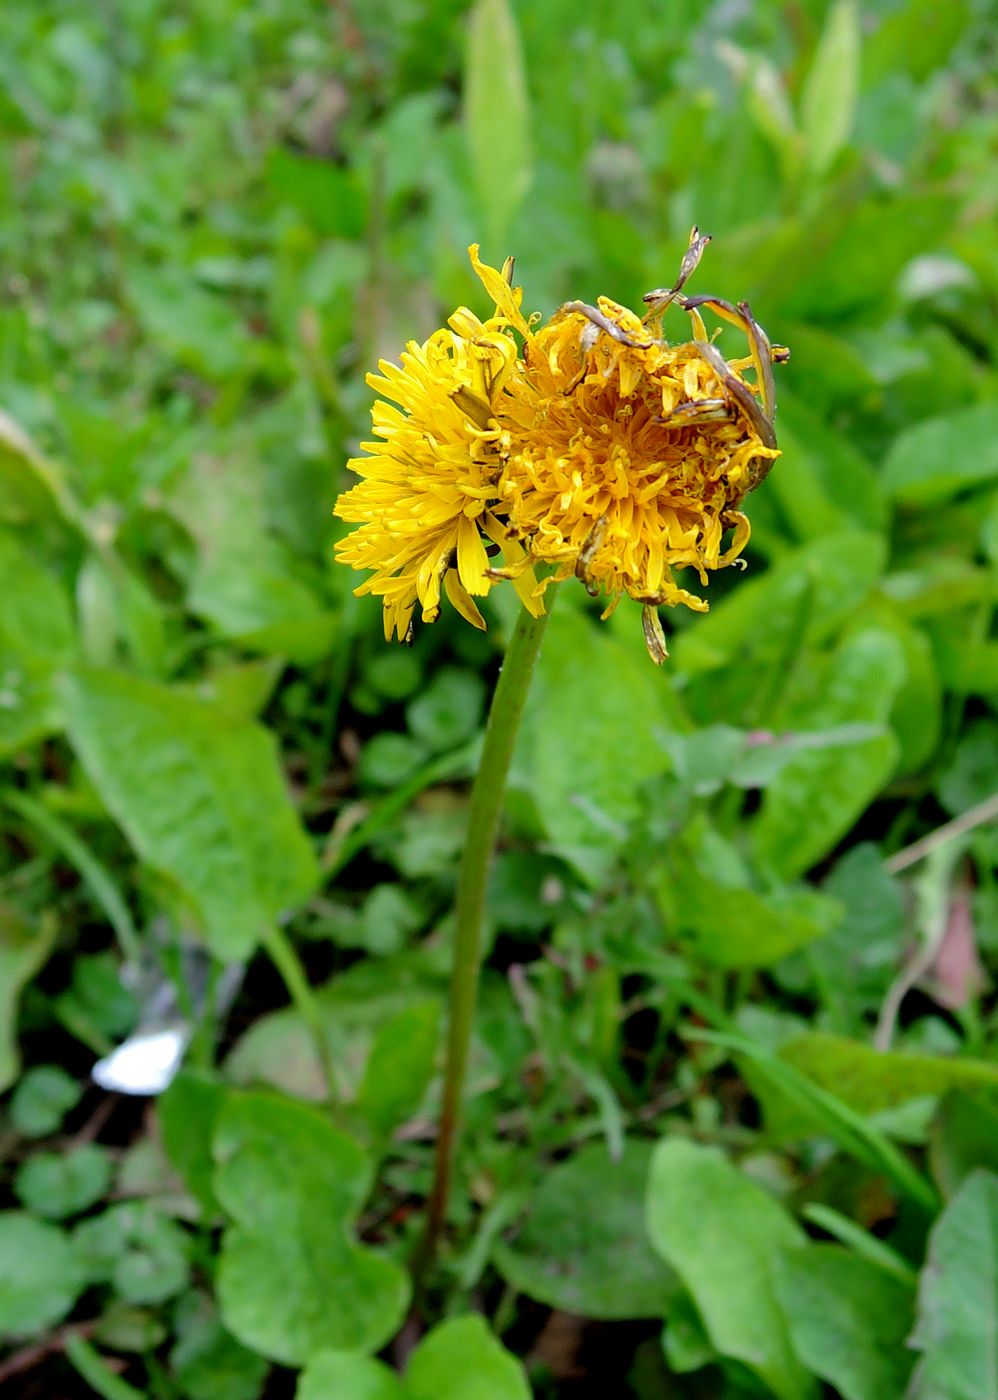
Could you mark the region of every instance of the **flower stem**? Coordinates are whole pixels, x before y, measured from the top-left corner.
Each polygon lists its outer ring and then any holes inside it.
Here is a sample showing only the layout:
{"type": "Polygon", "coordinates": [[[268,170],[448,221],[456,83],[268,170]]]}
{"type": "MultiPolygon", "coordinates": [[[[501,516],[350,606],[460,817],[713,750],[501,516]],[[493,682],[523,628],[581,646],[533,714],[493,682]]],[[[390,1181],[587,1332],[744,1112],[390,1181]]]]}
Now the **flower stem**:
{"type": "Polygon", "coordinates": [[[547,621],[547,614],[535,619],[524,610],[520,611],[492,699],[478,771],[471,792],[467,833],[460,870],[456,907],[456,924],[449,998],[449,1017],[442,1107],[425,1233],[414,1270],[420,1279],[434,1257],[446,1217],[480,973],[485,902],[490,866],[494,851],[510,762],[532,675],[547,621]]]}

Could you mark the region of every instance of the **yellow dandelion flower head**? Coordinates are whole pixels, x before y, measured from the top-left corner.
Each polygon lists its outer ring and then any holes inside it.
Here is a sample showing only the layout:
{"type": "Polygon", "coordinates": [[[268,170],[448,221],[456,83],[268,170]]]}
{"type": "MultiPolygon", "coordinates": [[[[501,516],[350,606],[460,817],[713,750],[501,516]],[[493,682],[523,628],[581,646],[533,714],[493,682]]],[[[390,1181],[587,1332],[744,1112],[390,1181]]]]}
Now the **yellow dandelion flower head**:
{"type": "Polygon", "coordinates": [[[705,585],[708,573],[736,562],[749,538],[749,523],[739,508],[746,494],[759,484],[778,454],[772,426],[772,358],[785,358],[785,351],[772,349],[746,304],[735,307],[716,298],[686,298],[681,290],[707,242],[695,229],[678,283],[669,290],[649,293],[644,318],[604,297],[594,306],[571,302],[524,344],[524,372],[501,405],[503,467],[500,511],[532,560],[554,567],[544,584],[576,574],[593,594],[608,597],[610,611],[624,594],[644,604],[645,639],[656,661],[667,655],[657,607],[681,603],[703,612],[708,603],[677,584],[673,571],[691,566],[705,585]],[[750,355],[727,363],[708,336],[700,311],[705,306],[747,331],[750,355]],[[692,316],[693,339],[673,346],[661,337],[661,317],[671,302],[677,302],[692,316]]]}
{"type": "Polygon", "coordinates": [[[411,641],[412,616],[418,601],[424,622],[433,622],[439,614],[442,589],[460,614],[479,628],[485,625],[473,597],[485,595],[496,580],[489,576],[488,540],[504,546],[506,562],[522,571],[521,594],[533,612],[543,608],[531,595],[535,586],[521,552],[491,511],[498,497],[500,430],[495,419],[496,403],[519,368],[517,345],[503,315],[483,322],[463,307],[425,343],[410,342],[397,364],[382,360],[367,382],[382,395],[372,406],[373,431],[377,440],[361,444],[364,455],[348,464],[362,479],[338,499],[334,514],[360,527],[335,545],[338,560],[372,574],[355,592],[382,597],[386,638],[411,641]]]}
{"type": "Polygon", "coordinates": [[[463,308],[424,344],[410,343],[398,366],[384,362],[368,382],[387,396],[371,410],[378,442],[362,444],[368,456],[350,463],[363,479],[339,499],[335,513],[360,527],[336,547],[339,559],[373,574],[358,590],[383,598],[386,636],[409,640],[417,600],[427,622],[439,614],[441,586],[460,613],[477,626],[485,626],[474,600],[501,579],[510,579],[533,614],[542,611],[546,585],[574,574],[612,609],[624,594],[642,603],[645,639],[656,662],[667,656],[658,606],[681,603],[703,612],[707,602],[676,584],[674,571],[691,566],[704,584],[709,572],[739,561],[750,531],[740,503],[765,476],[776,456],[772,363],[787,358],[786,350],[771,345],[746,304],[682,293],[709,239],[694,230],[675,285],[646,295],[643,317],[610,300],[568,303],[540,330],[523,316],[509,261],[501,272],[482,263],[473,244],[471,262],[495,305],[495,315],[484,323],[463,308]],[[747,336],[749,354],[726,361],[704,326],[704,308],[739,327],[747,336]],[[692,339],[672,345],[662,335],[663,312],[674,303],[689,313],[692,339]],[[548,570],[540,585],[532,573],[538,563],[548,570]]]}

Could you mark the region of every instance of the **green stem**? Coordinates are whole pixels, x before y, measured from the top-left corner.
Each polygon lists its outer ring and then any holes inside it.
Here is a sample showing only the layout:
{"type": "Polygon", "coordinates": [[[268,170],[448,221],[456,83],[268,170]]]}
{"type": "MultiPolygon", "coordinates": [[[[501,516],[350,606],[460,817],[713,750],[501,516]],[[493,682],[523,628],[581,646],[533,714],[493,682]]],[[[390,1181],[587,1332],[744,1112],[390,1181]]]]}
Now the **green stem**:
{"type": "Polygon", "coordinates": [[[327,1101],[332,1106],[338,1106],[339,1096],[335,1066],[323,1024],[319,1005],[296,950],[282,929],[275,925],[270,928],[262,940],[264,948],[280,975],[301,1019],[312,1036],[326,1086],[327,1101]]]}
{"type": "Polygon", "coordinates": [[[414,1269],[419,1279],[433,1260],[446,1217],[454,1159],[458,1137],[461,1100],[465,1081],[480,975],[485,899],[511,758],[531,679],[548,617],[533,618],[523,609],[518,618],[491,703],[479,767],[471,792],[467,833],[461,864],[456,904],[456,923],[449,1000],[449,1018],[442,1106],[425,1235],[414,1269]]]}

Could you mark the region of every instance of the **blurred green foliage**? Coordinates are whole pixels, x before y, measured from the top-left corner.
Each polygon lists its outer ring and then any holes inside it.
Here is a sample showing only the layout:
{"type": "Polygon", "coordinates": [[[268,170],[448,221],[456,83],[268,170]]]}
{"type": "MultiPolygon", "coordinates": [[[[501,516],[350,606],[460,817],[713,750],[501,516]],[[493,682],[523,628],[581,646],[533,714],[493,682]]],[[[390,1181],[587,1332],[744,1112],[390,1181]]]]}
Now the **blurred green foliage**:
{"type": "Polygon", "coordinates": [[[993,1393],[998,1030],[991,978],[998,953],[998,640],[997,19],[993,0],[720,0],[701,6],[289,0],[37,0],[0,14],[0,249],[0,807],[0,1330],[0,1378],[38,1379],[43,1393],[233,1400],[298,1393],[299,1400],[514,1400],[582,1394],[715,1397],[978,1400],[993,1393]],[[671,661],[659,672],[646,660],[634,607],[599,625],[581,590],[561,589],[518,751],[490,898],[490,939],[448,1248],[422,1307],[430,1331],[372,1359],[402,1323],[430,1171],[453,893],[476,745],[515,600],[492,593],[486,636],[446,615],[407,652],[385,648],[377,609],[331,561],[333,501],[368,423],[364,372],[480,293],[465,261],[472,240],[494,264],[514,249],[528,310],[606,294],[628,304],[671,279],[693,222],[714,234],[694,290],[743,299],[793,358],[778,370],[780,461],[751,502],[750,574],[714,580],[708,617],[670,616],[671,661]],[[89,1084],[91,1071],[166,992],[190,1035],[187,1065],[150,1118],[89,1084]],[[314,1033],[281,989],[290,945],[304,960],[339,1101],[329,1123],[314,1033]],[[229,1014],[223,962],[249,967],[229,1014]]]}

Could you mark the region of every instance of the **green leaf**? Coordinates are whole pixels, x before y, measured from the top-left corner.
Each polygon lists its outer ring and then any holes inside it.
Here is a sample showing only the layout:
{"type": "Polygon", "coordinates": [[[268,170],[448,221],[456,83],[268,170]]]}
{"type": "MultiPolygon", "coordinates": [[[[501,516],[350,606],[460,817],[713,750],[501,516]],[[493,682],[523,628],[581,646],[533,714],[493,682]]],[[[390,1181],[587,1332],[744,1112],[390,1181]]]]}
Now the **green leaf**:
{"type": "Polygon", "coordinates": [[[82,512],[65,479],[61,467],[43,455],[17,422],[0,409],[0,521],[17,525],[57,515],[78,530],[81,526],[82,512]]]}
{"type": "Polygon", "coordinates": [[[221,1325],[213,1308],[206,1305],[206,1300],[195,1294],[187,1294],[178,1306],[176,1324],[178,1338],[170,1353],[171,1372],[183,1389],[185,1400],[258,1400],[269,1366],[265,1359],[242,1346],[221,1325]]]}
{"type": "Polygon", "coordinates": [[[837,0],[828,11],[823,31],[804,84],[801,115],[809,168],[816,175],[823,176],[847,141],[854,123],[859,76],[860,48],[859,19],[856,0],[837,0]]]}
{"type": "Polygon", "coordinates": [[[403,1400],[407,1393],[398,1376],[386,1364],[351,1351],[322,1350],[314,1354],[301,1374],[295,1393],[295,1400],[333,1400],[337,1397],[352,1400],[403,1400]]]}
{"type": "MultiPolygon", "coordinates": [[[[837,186],[830,186],[812,215],[805,222],[779,221],[768,251],[771,258],[764,292],[767,304],[787,317],[827,324],[855,317],[889,298],[897,278],[906,262],[933,247],[955,218],[955,205],[947,195],[936,192],[860,200],[837,186]],[[822,276],[813,275],[818,265],[822,276]]],[[[725,256],[735,255],[735,240],[730,240],[725,256]]],[[[762,304],[762,293],[753,297],[755,304],[762,304]]]]}
{"type": "Polygon", "coordinates": [[[742,1069],[745,1077],[752,1085],[761,1078],[767,1121],[770,1116],[770,1092],[775,1091],[778,1110],[789,1106],[802,1116],[803,1126],[794,1120],[794,1130],[799,1135],[818,1134],[832,1138],[843,1150],[872,1171],[885,1175],[924,1212],[937,1208],[938,1197],[930,1182],[919,1173],[909,1160],[878,1127],[870,1123],[834,1093],[814,1083],[791,1064],[764,1046],[743,1036],[697,1029],[688,1032],[688,1038],[724,1046],[749,1064],[742,1069]]]}
{"type": "MultiPolygon", "coordinates": [[[[506,237],[509,225],[524,199],[532,178],[531,120],[522,49],[515,19],[506,0],[476,0],[470,15],[464,78],[465,120],[474,182],[491,249],[499,250],[506,237]]],[[[503,253],[496,251],[489,256],[501,260],[503,253]]]]}
{"type": "MultiPolygon", "coordinates": [[[[378,1034],[391,1019],[406,1009],[440,996],[440,984],[424,956],[402,954],[390,958],[361,960],[325,984],[317,996],[325,1035],[340,1074],[341,1086],[347,1099],[354,1096],[378,1034]]],[[[272,1085],[298,1098],[323,1099],[326,1092],[315,1049],[315,1039],[294,1008],[289,1007],[257,1018],[236,1044],[225,1063],[226,1080],[240,1086],[272,1085]]]]}
{"type": "Polygon", "coordinates": [[[349,1229],[371,1186],[371,1166],[361,1147],[309,1107],[264,1095],[244,1095],[230,1101],[223,1112],[215,1138],[215,1194],[232,1221],[223,1238],[217,1285],[223,1320],[230,1331],[247,1346],[285,1364],[300,1365],[321,1348],[373,1351],[383,1345],[398,1327],[408,1301],[408,1277],[396,1263],[353,1241],[349,1229]]]}
{"type": "MultiPolygon", "coordinates": [[[[116,934],[124,957],[137,965],[141,958],[139,938],[128,907],[113,876],[74,830],[47,807],[29,794],[16,789],[8,789],[0,794],[0,799],[20,815],[58,850],[84,878],[95,901],[101,906],[116,934]]],[[[77,975],[77,964],[73,963],[74,982],[77,975]]]]}
{"type": "MultiPolygon", "coordinates": [[[[888,512],[880,479],[873,466],[851,438],[831,427],[828,414],[821,415],[803,399],[786,391],[781,384],[779,395],[778,437],[782,454],[778,469],[767,480],[767,488],[779,498],[780,507],[801,540],[819,539],[850,527],[873,530],[886,528],[888,512]]],[[[794,362],[797,358],[797,342],[794,338],[794,362]]]]}
{"type": "Polygon", "coordinates": [[[661,890],[663,908],[670,922],[693,940],[697,954],[712,966],[731,969],[765,967],[820,938],[835,926],[844,911],[838,902],[807,887],[780,888],[760,893],[740,883],[718,879],[696,859],[696,854],[679,842],[663,867],[661,890]]]}
{"type": "Polygon", "coordinates": [[[919,1097],[941,1094],[952,1088],[998,1090],[998,1064],[967,1058],[946,1057],[897,1051],[879,1051],[866,1044],[821,1032],[813,1032],[784,1043],[780,1051],[781,1058],[817,1085],[832,1092],[857,1112],[866,1115],[882,1112],[919,1097]]]}
{"type": "Polygon", "coordinates": [[[406,1400],[530,1400],[531,1394],[522,1366],[491,1334],[483,1318],[477,1314],[449,1320],[438,1325],[423,1340],[412,1355],[405,1377],[406,1400]]]}
{"type": "Polygon", "coordinates": [[[195,540],[199,551],[189,578],[188,607],[225,637],[237,638],[246,649],[259,653],[284,654],[305,664],[327,654],[336,619],[325,610],[311,587],[300,576],[296,557],[273,528],[259,443],[245,429],[221,440],[216,451],[203,457],[174,485],[169,498],[171,509],[195,540]]]}
{"type": "Polygon", "coordinates": [[[159,602],[140,577],[113,555],[93,553],[82,566],[77,577],[76,596],[84,658],[88,665],[103,666],[113,664],[119,641],[140,673],[156,677],[164,675],[169,667],[169,656],[162,612],[159,602]]]}
{"type": "Polygon", "coordinates": [[[978,1170],[967,1179],[935,1225],[930,1236],[926,1267],[921,1275],[917,1324],[909,1344],[922,1354],[908,1393],[909,1400],[998,1400],[998,1176],[978,1170]]]}
{"type": "Polygon", "coordinates": [[[26,1159],[19,1169],[14,1182],[15,1193],[23,1205],[35,1214],[54,1219],[60,1219],[83,1212],[105,1194],[111,1178],[111,1165],[106,1150],[89,1142],[67,1152],[39,1152],[26,1159]]]}
{"type": "Polygon", "coordinates": [[[441,1016],[439,1002],[427,1001],[406,1008],[381,1026],[372,1045],[358,1093],[357,1106],[377,1138],[388,1138],[394,1129],[417,1112],[433,1075],[439,1038],[441,1016]]]}
{"type": "Polygon", "coordinates": [[[238,373],[246,361],[251,342],[243,323],[232,305],[200,287],[182,267],[167,265],[156,267],[136,263],[127,274],[127,293],[145,334],[181,364],[212,381],[224,380],[238,373]]]}
{"type": "Polygon", "coordinates": [[[58,1065],[37,1065],[27,1070],[18,1083],[11,1100],[10,1115],[12,1124],[17,1131],[28,1137],[44,1137],[56,1131],[66,1115],[79,1101],[83,1093],[83,1086],[58,1065]]]}
{"type": "Polygon", "coordinates": [[[946,415],[928,419],[901,433],[894,441],[883,465],[884,487],[894,499],[906,506],[933,506],[950,499],[960,491],[993,483],[998,477],[998,405],[989,399],[946,415]]]}
{"type": "Polygon", "coordinates": [[[957,816],[989,798],[995,790],[998,771],[998,725],[992,720],[980,718],[973,721],[965,728],[953,753],[941,774],[938,784],[938,793],[941,804],[951,816],[957,816]]]}
{"type": "Polygon", "coordinates": [[[628,1139],[619,1160],[612,1159],[604,1142],[591,1143],[548,1171],[529,1199],[525,1222],[510,1244],[499,1242],[492,1255],[502,1275],[518,1291],[553,1308],[591,1318],[611,1320],[662,1316],[676,1287],[674,1276],[648,1244],[643,1205],[653,1148],[648,1142],[628,1139]]]}
{"type": "MultiPolygon", "coordinates": [[[[885,542],[879,534],[849,530],[814,541],[786,556],[763,576],[745,580],[708,614],[676,638],[676,659],[682,670],[693,675],[709,675],[713,684],[715,673],[754,656],[759,650],[768,662],[785,662],[780,624],[800,610],[802,598],[807,604],[800,643],[823,640],[856,611],[879,579],[885,560],[885,542]],[[771,641],[776,632],[776,648],[771,641]]],[[[732,723],[732,715],[722,716],[732,723]]]]}
{"type": "Polygon", "coordinates": [[[0,1093],[9,1088],[17,1078],[20,1068],[20,1057],[17,1038],[17,1020],[19,999],[23,988],[46,963],[55,941],[57,928],[54,916],[47,910],[32,925],[16,910],[5,904],[0,904],[0,1093]]]}
{"type": "Polygon", "coordinates": [[[411,734],[433,754],[452,749],[471,737],[480,725],[485,699],[485,686],[478,676],[465,670],[445,667],[439,670],[407,707],[406,716],[411,734]]]}
{"type": "Polygon", "coordinates": [[[163,1147],[171,1163],[181,1175],[186,1186],[208,1217],[217,1211],[212,1185],[214,1164],[211,1153],[211,1142],[227,1093],[226,1088],[213,1079],[194,1070],[182,1069],[157,1101],[156,1111],[163,1147]]]}
{"type": "Polygon", "coordinates": [[[57,672],[74,660],[75,638],[68,598],[52,572],[35,563],[12,532],[0,530],[0,590],[5,601],[0,617],[0,755],[9,754],[60,728],[62,720],[54,683],[57,672]]]}
{"type": "MultiPolygon", "coordinates": [[[[884,733],[847,747],[801,750],[776,776],[764,792],[762,807],[753,827],[754,846],[762,863],[787,879],[801,874],[827,853],[850,828],[893,771],[897,759],[898,745],[892,734],[884,733]]],[[[808,708],[808,727],[819,728],[858,722],[885,723],[906,671],[901,646],[894,636],[884,631],[871,629],[847,638],[836,653],[823,695],[808,708]]]]}
{"type": "Polygon", "coordinates": [[[564,599],[550,620],[528,701],[515,759],[513,783],[528,790],[556,849],[593,877],[606,868],[628,836],[628,824],[640,811],[639,787],[644,781],[668,770],[671,762],[655,731],[675,724],[677,709],[664,675],[651,666],[637,637],[641,627],[635,618],[634,647],[628,647],[605,628],[598,628],[564,599]]]}
{"type": "Polygon", "coordinates": [[[72,1246],[62,1230],[24,1213],[10,1211],[0,1213],[0,1335],[15,1337],[39,1332],[59,1322],[73,1307],[84,1286],[84,1280],[74,1258],[72,1246]]]}
{"type": "Polygon", "coordinates": [[[323,1350],[311,1357],[300,1378],[294,1400],[530,1400],[530,1392],[520,1363],[492,1336],[481,1316],[471,1315],[442,1322],[427,1335],[412,1354],[404,1380],[400,1378],[383,1363],[349,1351],[323,1350]]]}
{"type": "Polygon", "coordinates": [[[881,850],[870,842],[851,847],[837,863],[822,886],[825,892],[841,902],[844,916],[828,934],[810,948],[809,961],[820,977],[826,1013],[834,1019],[833,1030],[860,1030],[866,1014],[878,1008],[897,969],[897,951],[905,929],[905,908],[899,883],[886,871],[881,850]]]}
{"type": "Polygon", "coordinates": [[[889,716],[889,722],[899,742],[898,772],[902,775],[920,770],[935,754],[942,726],[943,690],[933,649],[924,633],[895,613],[891,614],[884,609],[877,619],[893,633],[903,650],[906,676],[895,697],[889,716]]]}
{"type": "Polygon", "coordinates": [[[883,1400],[901,1396],[913,1362],[905,1347],[914,1309],[914,1289],[909,1285],[873,1263],[835,1245],[818,1244],[784,1250],[777,1258],[775,1272],[776,1295],[789,1325],[793,1345],[802,1362],[819,1377],[833,1385],[844,1400],[883,1400]]]}
{"type": "MultiPolygon", "coordinates": [[[[889,11],[863,40],[863,73],[864,87],[891,80],[900,70],[921,81],[942,70],[953,47],[966,29],[971,10],[968,0],[949,0],[942,6],[935,0],[907,0],[904,4],[889,11]]],[[[864,19],[877,17],[880,6],[864,10],[864,19]]]]}
{"type": "Polygon", "coordinates": [[[184,1230],[150,1203],[137,1201],[112,1206],[101,1215],[85,1220],[74,1229],[73,1240],[76,1255],[90,1282],[111,1282],[117,1294],[127,1302],[144,1305],[160,1304],[180,1293],[187,1284],[189,1276],[190,1237],[184,1230]]]}
{"type": "Polygon", "coordinates": [[[929,1151],[933,1174],[945,1197],[951,1198],[974,1169],[984,1167],[998,1176],[998,1093],[975,1093],[956,1089],[947,1093],[940,1102],[930,1128],[929,1151]]]}
{"type": "Polygon", "coordinates": [[[695,1302],[714,1348],[723,1356],[738,1360],[751,1370],[782,1400],[805,1400],[815,1394],[814,1386],[794,1353],[786,1319],[776,1296],[775,1270],[782,1249],[804,1243],[804,1235],[779,1204],[715,1150],[678,1139],[659,1142],[653,1158],[647,1198],[648,1226],[654,1247],[678,1273],[695,1302]]]}
{"type": "Polygon", "coordinates": [[[143,860],[176,880],[198,912],[207,943],[220,959],[246,957],[268,925],[306,899],[318,880],[312,848],[288,799],[272,735],[255,724],[233,722],[226,713],[162,686],[110,672],[83,671],[67,679],[64,689],[68,721],[73,744],[102,798],[143,860]]]}

